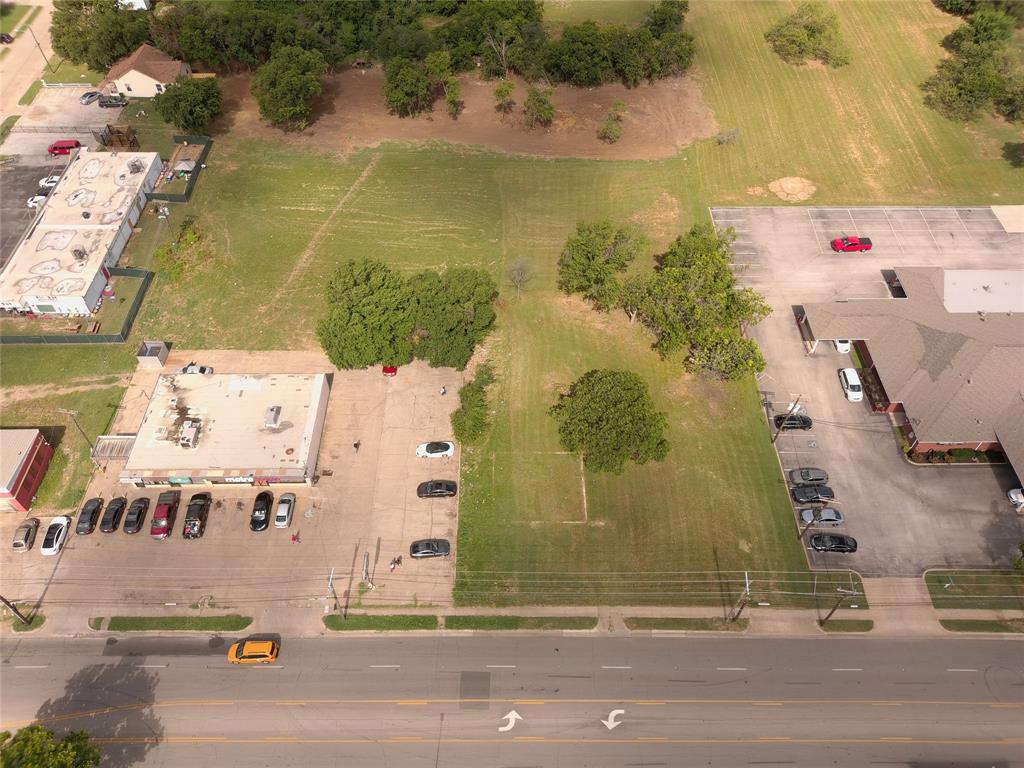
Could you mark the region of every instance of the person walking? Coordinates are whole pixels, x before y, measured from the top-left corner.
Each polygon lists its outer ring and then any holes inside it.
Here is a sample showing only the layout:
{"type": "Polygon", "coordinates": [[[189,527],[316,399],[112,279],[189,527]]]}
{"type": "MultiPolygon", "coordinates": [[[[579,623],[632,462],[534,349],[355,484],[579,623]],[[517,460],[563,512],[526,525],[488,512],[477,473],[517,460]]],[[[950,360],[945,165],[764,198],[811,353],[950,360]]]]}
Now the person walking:
{"type": "Polygon", "coordinates": [[[440,394],[441,396],[445,396],[446,394],[446,387],[444,386],[443,385],[440,389],[440,394]]]}

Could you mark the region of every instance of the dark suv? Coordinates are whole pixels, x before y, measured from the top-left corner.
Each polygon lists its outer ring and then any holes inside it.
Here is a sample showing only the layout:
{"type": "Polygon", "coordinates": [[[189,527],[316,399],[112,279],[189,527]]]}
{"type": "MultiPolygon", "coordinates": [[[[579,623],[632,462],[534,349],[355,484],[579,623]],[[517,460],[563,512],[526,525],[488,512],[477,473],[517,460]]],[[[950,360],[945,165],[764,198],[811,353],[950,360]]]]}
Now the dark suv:
{"type": "Polygon", "coordinates": [[[119,95],[115,95],[111,96],[101,96],[97,102],[98,106],[102,108],[122,108],[128,105],[128,101],[126,97],[119,95]]]}
{"type": "Polygon", "coordinates": [[[794,430],[808,430],[812,428],[813,423],[810,417],[800,414],[781,414],[774,417],[774,423],[775,427],[783,431],[794,430]]]}
{"type": "Polygon", "coordinates": [[[106,533],[113,532],[117,530],[119,524],[128,500],[124,497],[117,497],[108,502],[100,524],[100,531],[106,533]]]}
{"type": "Polygon", "coordinates": [[[139,532],[143,525],[150,502],[149,498],[138,498],[133,501],[129,507],[122,530],[127,534],[135,534],[139,532]]]}
{"type": "Polygon", "coordinates": [[[823,503],[831,501],[835,498],[834,491],[829,486],[823,485],[808,485],[796,487],[791,489],[791,493],[794,500],[797,504],[818,503],[823,503]]]}
{"type": "Polygon", "coordinates": [[[85,502],[80,512],[76,526],[76,534],[81,535],[87,535],[92,533],[95,529],[103,503],[101,498],[92,498],[85,502]]]}

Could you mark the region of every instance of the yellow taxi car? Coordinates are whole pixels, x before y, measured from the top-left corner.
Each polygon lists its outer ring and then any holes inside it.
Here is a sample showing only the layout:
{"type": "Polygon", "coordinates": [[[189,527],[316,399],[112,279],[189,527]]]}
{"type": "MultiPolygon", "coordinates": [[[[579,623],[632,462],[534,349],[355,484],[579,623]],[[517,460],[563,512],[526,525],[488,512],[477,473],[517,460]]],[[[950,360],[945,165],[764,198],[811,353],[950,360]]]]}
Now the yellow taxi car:
{"type": "Polygon", "coordinates": [[[277,659],[279,651],[279,644],[273,641],[255,640],[245,640],[236,643],[231,646],[228,653],[228,660],[234,664],[272,663],[277,659]]]}

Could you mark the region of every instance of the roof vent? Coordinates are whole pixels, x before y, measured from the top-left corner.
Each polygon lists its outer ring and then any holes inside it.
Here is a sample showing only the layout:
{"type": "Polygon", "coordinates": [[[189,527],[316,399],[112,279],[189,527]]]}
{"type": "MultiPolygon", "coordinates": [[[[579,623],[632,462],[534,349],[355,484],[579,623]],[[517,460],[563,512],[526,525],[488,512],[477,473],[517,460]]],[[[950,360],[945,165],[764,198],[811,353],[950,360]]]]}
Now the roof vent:
{"type": "Polygon", "coordinates": [[[281,412],[281,406],[272,406],[266,409],[264,424],[265,428],[276,428],[278,425],[281,412]]]}
{"type": "Polygon", "coordinates": [[[74,248],[72,252],[74,259],[78,262],[84,262],[88,260],[88,255],[85,249],[79,248],[74,248]]]}
{"type": "Polygon", "coordinates": [[[86,211],[83,211],[81,215],[83,219],[89,219],[91,216],[90,212],[86,211]]]}
{"type": "Polygon", "coordinates": [[[198,441],[201,423],[197,420],[187,420],[183,423],[179,438],[179,445],[184,448],[196,448],[198,441]]]}

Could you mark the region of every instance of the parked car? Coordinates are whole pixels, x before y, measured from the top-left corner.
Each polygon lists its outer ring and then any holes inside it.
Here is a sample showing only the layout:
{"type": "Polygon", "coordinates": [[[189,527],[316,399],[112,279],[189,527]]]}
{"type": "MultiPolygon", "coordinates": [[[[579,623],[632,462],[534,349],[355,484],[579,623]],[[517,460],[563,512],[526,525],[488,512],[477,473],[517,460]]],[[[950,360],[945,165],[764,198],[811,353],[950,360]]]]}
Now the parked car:
{"type": "Polygon", "coordinates": [[[150,502],[149,498],[139,498],[134,500],[128,508],[122,529],[125,534],[136,534],[141,530],[150,502]]]}
{"type": "Polygon", "coordinates": [[[124,497],[117,497],[109,501],[103,515],[100,525],[100,531],[107,533],[116,531],[120,522],[123,513],[127,504],[127,499],[124,497]]]}
{"type": "Polygon", "coordinates": [[[275,528],[289,528],[296,499],[295,494],[291,493],[285,493],[279,498],[274,520],[275,528]]]}
{"type": "Polygon", "coordinates": [[[791,489],[791,495],[795,502],[799,504],[818,503],[825,503],[834,499],[835,495],[833,489],[825,485],[807,485],[797,487],[791,489]]]}
{"type": "Polygon", "coordinates": [[[866,237],[850,236],[844,236],[832,240],[831,245],[832,249],[837,252],[854,252],[869,251],[873,248],[873,244],[870,238],[866,237]]]}
{"type": "Polygon", "coordinates": [[[808,430],[812,428],[813,423],[810,417],[802,414],[779,414],[774,417],[774,424],[776,428],[783,431],[798,430],[808,430]]]}
{"type": "Polygon", "coordinates": [[[864,396],[862,384],[856,369],[852,368],[844,368],[839,371],[839,379],[845,395],[848,401],[853,402],[861,402],[864,396]]]}
{"type": "Polygon", "coordinates": [[[1007,493],[1007,497],[1011,504],[1012,504],[1019,509],[1024,507],[1024,488],[1015,488],[1017,489],[1012,489],[1007,493]]]}
{"type": "Polygon", "coordinates": [[[397,375],[397,370],[398,370],[396,366],[382,366],[382,372],[383,376],[388,377],[392,377],[397,375]]]}
{"type": "Polygon", "coordinates": [[[32,548],[40,522],[38,518],[32,517],[28,517],[20,524],[15,531],[12,542],[12,549],[16,552],[25,552],[32,548]]]}
{"type": "Polygon", "coordinates": [[[158,496],[150,528],[151,537],[158,540],[165,539],[169,536],[173,527],[178,507],[180,503],[180,491],[165,491],[158,496]]]}
{"type": "Polygon", "coordinates": [[[416,457],[426,458],[451,457],[454,453],[454,443],[446,441],[436,441],[420,444],[416,450],[416,457]]]}
{"type": "Polygon", "coordinates": [[[836,351],[842,354],[846,354],[850,353],[851,349],[851,341],[846,339],[838,339],[833,342],[835,346],[836,351]]]}
{"type": "Polygon", "coordinates": [[[211,367],[198,365],[194,362],[191,362],[177,371],[180,374],[191,374],[212,375],[215,370],[211,367]]]}
{"type": "Polygon", "coordinates": [[[211,495],[207,493],[198,493],[191,496],[186,510],[182,534],[183,538],[187,540],[197,539],[203,537],[208,517],[208,513],[211,502],[211,495]]]}
{"type": "Polygon", "coordinates": [[[73,150],[81,147],[80,141],[72,139],[67,139],[54,142],[48,147],[47,151],[50,156],[54,156],[69,155],[73,150]]]}
{"type": "Polygon", "coordinates": [[[70,518],[63,516],[59,516],[51,519],[48,525],[40,550],[40,554],[44,556],[53,556],[59,554],[66,542],[67,536],[71,522],[70,518]]]}
{"type": "Polygon", "coordinates": [[[47,196],[42,194],[35,194],[27,199],[26,204],[29,209],[35,209],[41,206],[47,200],[47,196]]]}
{"type": "Polygon", "coordinates": [[[99,91],[92,90],[94,91],[88,91],[80,96],[79,101],[81,105],[88,105],[98,100],[103,94],[99,91]]]}
{"type": "Polygon", "coordinates": [[[273,497],[271,493],[267,491],[263,491],[256,496],[249,524],[250,530],[257,532],[266,530],[268,526],[270,509],[273,501],[273,497]]]}
{"type": "Polygon", "coordinates": [[[820,484],[828,482],[828,475],[826,471],[820,468],[808,467],[791,470],[789,473],[789,478],[792,485],[796,486],[820,484]]]}
{"type": "Polygon", "coordinates": [[[842,525],[845,521],[841,512],[835,508],[829,507],[822,508],[804,508],[799,510],[799,517],[803,525],[826,526],[837,526],[842,525]]]}
{"type": "Polygon", "coordinates": [[[40,179],[38,184],[41,189],[51,189],[55,187],[62,176],[58,174],[59,175],[51,175],[40,179]]]}
{"type": "Polygon", "coordinates": [[[7,44],[13,43],[14,38],[11,34],[7,33],[0,33],[0,43],[7,44]]]}
{"type": "Polygon", "coordinates": [[[448,497],[455,496],[457,492],[457,485],[454,481],[440,480],[433,480],[418,484],[417,493],[418,497],[423,498],[448,497]]]}
{"type": "Polygon", "coordinates": [[[413,542],[410,547],[410,557],[417,558],[447,557],[450,553],[450,542],[445,539],[426,539],[413,542]]]}
{"type": "Polygon", "coordinates": [[[855,539],[849,536],[838,534],[816,534],[811,536],[810,541],[811,548],[817,551],[825,552],[848,553],[853,553],[857,551],[857,543],[855,539]]]}
{"type": "Polygon", "coordinates": [[[80,511],[76,525],[76,534],[81,535],[87,535],[92,533],[95,529],[103,503],[101,498],[93,498],[87,500],[80,511]]]}
{"type": "Polygon", "coordinates": [[[99,107],[104,108],[122,108],[128,105],[128,100],[126,97],[119,95],[101,95],[97,102],[99,107]]]}
{"type": "Polygon", "coordinates": [[[277,659],[279,652],[279,646],[277,642],[260,640],[244,640],[233,644],[230,648],[228,654],[228,660],[234,664],[271,663],[277,659]]]}

